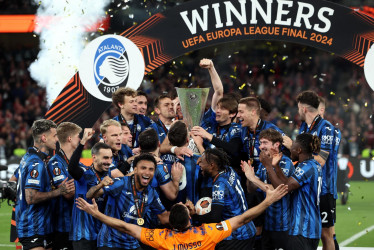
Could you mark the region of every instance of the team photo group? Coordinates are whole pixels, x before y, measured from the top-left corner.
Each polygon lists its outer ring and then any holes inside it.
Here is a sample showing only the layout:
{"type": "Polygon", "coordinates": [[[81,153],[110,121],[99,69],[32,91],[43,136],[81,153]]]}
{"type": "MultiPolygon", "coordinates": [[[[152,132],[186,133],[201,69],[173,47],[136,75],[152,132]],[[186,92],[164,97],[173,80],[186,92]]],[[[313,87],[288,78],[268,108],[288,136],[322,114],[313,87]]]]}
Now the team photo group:
{"type": "Polygon", "coordinates": [[[83,128],[72,122],[57,123],[46,119],[35,120],[32,126],[33,145],[28,149],[11,179],[17,182],[17,197],[15,214],[18,239],[24,249],[68,249],[81,250],[98,249],[102,250],[135,249],[253,249],[260,250],[281,249],[286,250],[317,249],[320,242],[325,250],[340,249],[335,234],[337,187],[337,157],[341,135],[340,130],[324,118],[326,100],[315,92],[309,90],[294,94],[293,99],[301,121],[298,135],[287,134],[269,120],[269,102],[257,96],[240,96],[230,93],[224,93],[224,87],[211,59],[201,59],[198,66],[210,77],[212,89],[207,106],[201,110],[203,114],[199,124],[189,124],[187,112],[200,112],[184,106],[182,98],[172,91],[160,95],[153,101],[152,118],[147,112],[148,97],[146,93],[126,87],[119,88],[112,94],[112,104],[117,110],[117,115],[101,122],[99,130],[91,128],[83,128]],[[81,162],[82,152],[88,149],[92,152],[92,164],[87,166],[81,162]]]}

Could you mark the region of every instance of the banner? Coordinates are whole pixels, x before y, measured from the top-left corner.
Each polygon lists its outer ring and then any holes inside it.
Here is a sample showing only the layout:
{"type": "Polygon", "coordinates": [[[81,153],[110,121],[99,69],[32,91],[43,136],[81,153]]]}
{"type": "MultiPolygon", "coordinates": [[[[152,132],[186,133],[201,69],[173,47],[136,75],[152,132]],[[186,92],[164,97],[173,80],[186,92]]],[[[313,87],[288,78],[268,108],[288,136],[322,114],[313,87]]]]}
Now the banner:
{"type": "Polygon", "coordinates": [[[366,180],[374,180],[374,160],[367,158],[358,159],[357,157],[353,158],[349,157],[351,158],[339,158],[338,162],[339,168],[339,170],[347,172],[347,176],[349,180],[355,180],[359,181],[366,180]]]}
{"type": "MultiPolygon", "coordinates": [[[[201,49],[208,46],[242,40],[274,40],[300,44],[310,46],[336,54],[362,67],[364,66],[365,57],[374,41],[374,19],[355,10],[323,0],[318,1],[308,0],[299,1],[277,0],[234,0],[230,1],[210,0],[195,0],[183,4],[152,16],[142,23],[126,30],[121,35],[132,41],[139,49],[144,59],[146,74],[169,61],[188,52],[201,49]]],[[[79,71],[67,84],[46,114],[46,118],[56,122],[71,121],[83,127],[91,127],[106,109],[110,106],[110,102],[101,100],[87,92],[81,81],[79,71]]]]}

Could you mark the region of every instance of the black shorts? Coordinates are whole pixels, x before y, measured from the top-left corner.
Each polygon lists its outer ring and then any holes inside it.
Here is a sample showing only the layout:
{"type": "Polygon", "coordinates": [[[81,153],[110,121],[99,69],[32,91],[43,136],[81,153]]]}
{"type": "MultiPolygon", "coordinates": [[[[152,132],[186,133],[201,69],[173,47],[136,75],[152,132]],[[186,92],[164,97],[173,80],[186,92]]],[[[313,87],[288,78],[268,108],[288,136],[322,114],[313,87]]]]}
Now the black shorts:
{"type": "Polygon", "coordinates": [[[302,236],[298,235],[298,236],[289,235],[288,238],[288,245],[287,250],[317,250],[319,242],[319,239],[314,239],[306,238],[302,236]]]}
{"type": "MultiPolygon", "coordinates": [[[[257,206],[259,204],[265,199],[263,194],[259,192],[255,191],[257,192],[246,194],[246,198],[249,209],[250,208],[257,206]]],[[[256,227],[260,227],[263,226],[265,217],[265,212],[264,212],[252,220],[254,221],[253,222],[256,227]]]]}
{"type": "Polygon", "coordinates": [[[55,232],[53,236],[53,250],[72,250],[73,248],[72,241],[69,241],[69,233],[67,232],[55,232]]]}
{"type": "Polygon", "coordinates": [[[324,228],[328,228],[334,226],[334,225],[336,221],[336,201],[333,196],[332,194],[328,194],[324,195],[320,195],[320,212],[322,224],[323,229],[324,228]]]}
{"type": "Polygon", "coordinates": [[[23,250],[26,250],[38,247],[42,247],[46,249],[51,248],[52,246],[52,235],[50,234],[48,235],[36,235],[29,237],[19,238],[19,242],[22,244],[23,248],[23,250]]]}
{"type": "Polygon", "coordinates": [[[82,239],[78,241],[72,241],[73,249],[76,250],[97,250],[97,240],[90,240],[82,239]]]}
{"type": "Polygon", "coordinates": [[[252,238],[245,240],[223,240],[216,245],[215,250],[252,250],[254,245],[255,237],[252,237],[252,238]]]}
{"type": "Polygon", "coordinates": [[[269,231],[263,230],[261,240],[262,250],[284,249],[287,249],[289,234],[288,236],[288,231],[269,231]]]}

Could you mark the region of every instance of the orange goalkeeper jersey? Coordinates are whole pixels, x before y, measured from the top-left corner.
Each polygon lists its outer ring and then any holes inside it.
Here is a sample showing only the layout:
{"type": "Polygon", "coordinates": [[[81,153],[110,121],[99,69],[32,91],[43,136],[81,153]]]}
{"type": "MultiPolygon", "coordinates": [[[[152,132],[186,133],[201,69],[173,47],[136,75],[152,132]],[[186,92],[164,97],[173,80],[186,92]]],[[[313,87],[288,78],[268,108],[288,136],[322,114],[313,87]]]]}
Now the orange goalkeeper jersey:
{"type": "Polygon", "coordinates": [[[154,248],[159,249],[175,250],[198,249],[214,249],[217,243],[229,236],[231,234],[232,230],[231,226],[228,220],[218,223],[204,224],[198,227],[193,227],[183,232],[178,232],[173,230],[167,229],[152,229],[142,228],[141,233],[141,242],[154,248]]]}

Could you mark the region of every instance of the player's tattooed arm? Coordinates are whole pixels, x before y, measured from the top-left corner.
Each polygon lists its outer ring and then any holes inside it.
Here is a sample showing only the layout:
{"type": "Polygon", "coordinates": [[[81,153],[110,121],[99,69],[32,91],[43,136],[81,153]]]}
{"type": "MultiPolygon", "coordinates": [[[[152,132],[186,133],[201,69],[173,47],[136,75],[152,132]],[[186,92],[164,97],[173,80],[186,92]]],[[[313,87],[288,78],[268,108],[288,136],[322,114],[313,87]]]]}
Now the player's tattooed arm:
{"type": "Polygon", "coordinates": [[[103,180],[97,185],[90,188],[86,195],[87,199],[97,198],[103,195],[104,193],[103,187],[108,186],[113,184],[113,180],[108,176],[105,176],[103,180]]]}
{"type": "Polygon", "coordinates": [[[324,166],[326,162],[329,155],[329,152],[322,150],[320,150],[319,154],[315,156],[314,155],[315,160],[319,162],[322,167],[324,166]]]}
{"type": "Polygon", "coordinates": [[[68,181],[65,179],[58,188],[49,192],[41,192],[35,189],[29,188],[25,189],[26,201],[29,205],[34,204],[35,204],[46,201],[61,195],[65,195],[75,191],[75,189],[74,184],[72,180],[68,181]]]}

